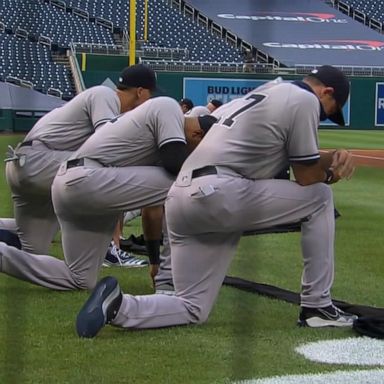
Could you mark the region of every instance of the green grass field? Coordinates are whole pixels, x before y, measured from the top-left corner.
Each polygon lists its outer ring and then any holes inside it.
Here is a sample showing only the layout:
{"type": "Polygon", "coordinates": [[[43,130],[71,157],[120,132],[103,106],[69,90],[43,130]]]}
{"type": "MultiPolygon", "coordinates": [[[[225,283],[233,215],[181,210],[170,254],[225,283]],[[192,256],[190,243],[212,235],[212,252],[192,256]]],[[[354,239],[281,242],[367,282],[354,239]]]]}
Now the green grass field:
{"type": "MultiPolygon", "coordinates": [[[[222,384],[244,379],[260,378],[278,375],[328,372],[356,367],[345,365],[332,365],[310,362],[294,352],[294,347],[300,344],[317,340],[347,338],[355,335],[352,330],[334,329],[313,330],[295,327],[299,307],[223,286],[216,305],[207,323],[201,326],[189,326],[157,330],[129,331],[106,327],[97,338],[90,340],[79,339],[75,333],[74,322],[77,312],[87,296],[88,292],[55,292],[1,275],[0,284],[0,383],[64,383],[95,384],[101,383],[222,384]]],[[[333,293],[334,298],[355,303],[384,307],[382,287],[384,265],[382,228],[384,224],[383,183],[383,169],[358,168],[352,180],[334,185],[335,203],[342,216],[337,222],[336,251],[336,272],[333,293]]],[[[299,243],[300,235],[296,233],[244,237],[228,274],[299,291],[302,266],[299,243]]],[[[368,148],[384,148],[384,132],[320,131],[321,147],[368,148]]],[[[146,269],[123,270],[115,269],[102,269],[102,276],[109,274],[117,276],[125,292],[140,294],[151,293],[150,281],[146,269]]],[[[1,216],[12,216],[9,191],[5,183],[3,161],[0,166],[1,216]]],[[[0,139],[0,153],[2,158],[8,144],[16,144],[21,137],[2,135],[0,139]]],[[[136,220],[125,228],[126,233],[141,234],[140,221],[136,220]]],[[[62,258],[59,238],[52,246],[52,254],[62,258]]]]}
{"type": "Polygon", "coordinates": [[[380,131],[349,130],[348,129],[326,130],[321,129],[319,132],[320,140],[320,144],[322,148],[336,148],[359,149],[384,149],[384,130],[380,131]]]}

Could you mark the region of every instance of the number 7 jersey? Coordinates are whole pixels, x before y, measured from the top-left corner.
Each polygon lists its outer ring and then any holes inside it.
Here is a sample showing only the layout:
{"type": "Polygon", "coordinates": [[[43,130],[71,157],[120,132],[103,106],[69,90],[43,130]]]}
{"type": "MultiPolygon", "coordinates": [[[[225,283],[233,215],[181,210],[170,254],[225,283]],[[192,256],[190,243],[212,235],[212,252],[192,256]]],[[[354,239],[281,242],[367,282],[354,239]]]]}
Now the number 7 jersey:
{"type": "Polygon", "coordinates": [[[196,149],[188,158],[182,167],[183,171],[193,170],[209,165],[223,166],[228,167],[245,177],[251,179],[267,179],[272,178],[292,162],[307,162],[319,159],[317,131],[320,119],[320,102],[315,94],[293,83],[282,81],[280,78],[269,82],[255,89],[243,97],[234,100],[222,106],[211,114],[219,119],[210,130],[196,149]]]}

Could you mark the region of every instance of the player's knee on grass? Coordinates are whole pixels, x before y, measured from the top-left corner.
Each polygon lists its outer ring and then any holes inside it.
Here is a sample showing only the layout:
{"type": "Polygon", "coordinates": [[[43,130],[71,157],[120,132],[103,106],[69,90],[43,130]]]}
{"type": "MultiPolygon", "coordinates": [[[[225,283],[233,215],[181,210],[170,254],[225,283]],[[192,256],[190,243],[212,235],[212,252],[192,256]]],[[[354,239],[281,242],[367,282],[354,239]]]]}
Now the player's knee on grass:
{"type": "Polygon", "coordinates": [[[211,311],[211,308],[204,308],[204,306],[202,306],[194,304],[188,303],[190,304],[186,305],[188,311],[191,316],[191,323],[194,324],[201,324],[205,323],[208,319],[209,315],[211,311]]]}
{"type": "Polygon", "coordinates": [[[93,277],[85,275],[73,274],[72,272],[72,277],[75,284],[78,289],[83,290],[91,290],[96,286],[98,279],[98,277],[93,277]]]}

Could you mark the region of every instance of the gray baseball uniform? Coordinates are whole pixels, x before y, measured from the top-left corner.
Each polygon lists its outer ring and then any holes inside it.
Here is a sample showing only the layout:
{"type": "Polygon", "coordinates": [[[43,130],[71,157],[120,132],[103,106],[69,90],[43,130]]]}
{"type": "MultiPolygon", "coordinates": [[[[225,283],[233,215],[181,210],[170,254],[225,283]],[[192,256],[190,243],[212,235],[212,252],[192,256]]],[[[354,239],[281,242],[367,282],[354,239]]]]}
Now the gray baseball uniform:
{"type": "Polygon", "coordinates": [[[26,136],[23,142],[16,147],[14,160],[8,161],[6,165],[6,178],[11,189],[14,206],[14,214],[18,229],[18,234],[24,250],[33,253],[47,253],[50,245],[58,229],[58,224],[51,200],[51,186],[60,164],[68,158],[99,127],[120,113],[120,102],[116,92],[106,86],[96,86],[81,93],[63,106],[52,111],[41,118],[26,136]]]}
{"type": "Polygon", "coordinates": [[[238,242],[243,232],[302,220],[302,249],[304,261],[301,301],[303,305],[310,307],[323,307],[331,304],[330,291],[333,278],[334,211],[332,193],[328,185],[321,183],[303,186],[291,181],[272,178],[291,162],[305,163],[319,159],[317,133],[320,115],[319,100],[313,93],[295,84],[275,80],[262,86],[243,97],[220,107],[220,121],[213,126],[199,146],[188,158],[168,194],[165,206],[172,251],[172,267],[176,296],[158,295],[138,296],[124,295],[121,307],[112,324],[123,327],[146,328],[205,322],[215,301],[229,265],[235,253],[238,242]]]}
{"type": "MultiPolygon", "coordinates": [[[[154,279],[155,287],[157,293],[158,289],[163,285],[166,284],[170,285],[169,289],[171,289],[173,285],[172,271],[171,260],[171,250],[167,228],[165,215],[164,214],[162,227],[163,229],[163,245],[162,250],[160,256],[160,265],[159,270],[157,274],[154,279]]],[[[173,294],[173,291],[169,291],[168,294],[173,294]]]]}
{"type": "Polygon", "coordinates": [[[199,116],[211,114],[211,111],[205,106],[198,106],[194,107],[184,115],[191,117],[197,117],[199,116]]]}
{"type": "Polygon", "coordinates": [[[184,116],[176,101],[168,97],[158,97],[147,101],[135,109],[122,115],[101,127],[86,141],[70,159],[62,164],[52,184],[52,200],[60,224],[65,261],[47,256],[32,255],[0,243],[1,271],[8,274],[52,289],[63,290],[82,288],[92,288],[95,284],[118,217],[122,212],[153,205],[163,204],[174,178],[159,164],[160,160],[159,149],[166,144],[172,142],[185,142],[184,125],[184,116]]]}

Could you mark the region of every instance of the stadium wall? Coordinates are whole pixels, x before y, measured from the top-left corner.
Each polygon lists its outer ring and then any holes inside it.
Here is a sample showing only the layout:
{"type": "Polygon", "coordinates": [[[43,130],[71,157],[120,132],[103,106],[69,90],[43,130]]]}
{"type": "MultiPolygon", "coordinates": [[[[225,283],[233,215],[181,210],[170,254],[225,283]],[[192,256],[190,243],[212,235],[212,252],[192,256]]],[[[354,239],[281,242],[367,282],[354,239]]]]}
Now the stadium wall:
{"type": "MultiPolygon", "coordinates": [[[[384,79],[377,77],[351,77],[351,96],[348,104],[344,109],[348,129],[384,130],[384,79]]],[[[237,84],[241,81],[253,88],[260,83],[276,78],[276,74],[221,73],[195,72],[158,72],[158,84],[165,94],[178,100],[184,97],[190,97],[195,103],[196,99],[185,84],[192,83],[195,78],[197,84],[203,84],[202,87],[208,87],[214,83],[232,83],[237,84]]],[[[77,58],[79,62],[86,88],[103,83],[108,78],[116,83],[121,69],[128,65],[128,59],[122,56],[86,55],[78,54],[77,58]]],[[[17,132],[27,132],[37,120],[38,116],[27,116],[19,111],[4,109],[0,111],[0,131],[17,132]]],[[[340,129],[335,125],[326,122],[320,128],[335,129],[340,129]]],[[[293,80],[301,78],[301,76],[287,75],[281,75],[285,80],[293,80]]]]}
{"type": "Polygon", "coordinates": [[[13,122],[14,121],[13,116],[13,111],[9,109],[0,109],[0,131],[10,132],[14,131],[14,127],[13,122]]]}
{"type": "Polygon", "coordinates": [[[0,109],[0,132],[9,133],[13,133],[20,132],[18,133],[28,132],[34,125],[47,111],[41,111],[37,114],[35,111],[23,110],[0,109]]]}
{"type": "Polygon", "coordinates": [[[26,132],[30,130],[39,118],[51,110],[64,104],[65,101],[57,97],[44,94],[33,89],[23,87],[5,82],[0,82],[0,131],[11,132],[26,132]]]}
{"type": "MultiPolygon", "coordinates": [[[[345,120],[350,122],[346,128],[351,129],[364,129],[369,130],[384,129],[384,102],[382,106],[380,100],[384,100],[384,87],[383,90],[383,98],[380,97],[380,85],[384,80],[377,77],[351,77],[351,94],[349,103],[344,111],[347,115],[345,120]],[[381,117],[381,110],[383,110],[383,117],[381,117]]],[[[178,100],[183,97],[189,97],[188,93],[185,93],[185,79],[195,78],[206,79],[208,85],[210,79],[231,79],[236,80],[243,79],[252,81],[256,80],[265,81],[273,79],[278,75],[274,74],[220,73],[190,72],[158,72],[158,82],[161,89],[168,95],[178,100]]],[[[84,65],[84,56],[78,55],[80,66],[86,87],[97,85],[101,83],[107,78],[116,81],[122,68],[128,65],[128,60],[126,57],[116,56],[92,55],[86,55],[86,65],[84,65]]],[[[294,80],[299,79],[303,76],[287,75],[281,75],[285,80],[294,80]]],[[[332,129],[338,129],[338,127],[332,124],[321,125],[323,128],[332,129]]]]}

